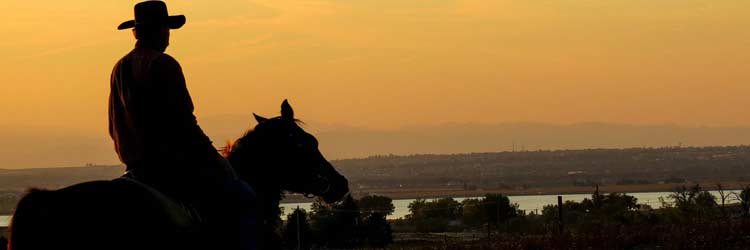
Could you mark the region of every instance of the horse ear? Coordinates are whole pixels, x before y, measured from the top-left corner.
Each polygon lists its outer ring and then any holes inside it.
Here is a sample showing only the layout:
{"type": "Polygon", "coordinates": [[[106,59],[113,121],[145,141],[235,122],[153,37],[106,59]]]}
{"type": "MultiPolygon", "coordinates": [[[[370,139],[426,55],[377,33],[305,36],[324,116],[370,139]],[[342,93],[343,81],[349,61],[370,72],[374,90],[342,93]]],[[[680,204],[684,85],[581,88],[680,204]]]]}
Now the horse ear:
{"type": "Polygon", "coordinates": [[[294,112],[291,106],[285,98],[281,106],[281,114],[282,118],[289,120],[293,120],[294,118],[294,112]]]}
{"type": "Polygon", "coordinates": [[[258,123],[264,122],[265,121],[269,119],[260,116],[254,113],[253,114],[253,115],[255,119],[258,123]]]}

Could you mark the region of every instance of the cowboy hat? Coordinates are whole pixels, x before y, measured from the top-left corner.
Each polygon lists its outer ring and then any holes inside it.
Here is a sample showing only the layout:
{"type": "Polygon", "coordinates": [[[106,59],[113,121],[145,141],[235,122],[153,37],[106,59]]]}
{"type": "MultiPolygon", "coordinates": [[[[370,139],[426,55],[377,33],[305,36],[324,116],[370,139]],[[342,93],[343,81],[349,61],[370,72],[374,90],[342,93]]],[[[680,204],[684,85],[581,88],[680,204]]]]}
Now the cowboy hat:
{"type": "Polygon", "coordinates": [[[161,1],[146,1],[136,4],[134,8],[135,18],[136,19],[123,22],[117,28],[120,30],[132,28],[142,25],[165,24],[171,29],[178,29],[183,26],[186,20],[184,15],[169,16],[167,10],[166,4],[161,1]]]}

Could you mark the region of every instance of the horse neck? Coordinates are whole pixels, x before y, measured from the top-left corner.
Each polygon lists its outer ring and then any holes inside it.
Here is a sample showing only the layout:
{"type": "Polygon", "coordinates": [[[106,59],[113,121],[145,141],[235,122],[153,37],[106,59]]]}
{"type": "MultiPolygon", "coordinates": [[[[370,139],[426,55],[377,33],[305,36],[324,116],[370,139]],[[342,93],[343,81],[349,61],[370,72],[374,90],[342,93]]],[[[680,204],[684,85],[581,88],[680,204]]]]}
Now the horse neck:
{"type": "Polygon", "coordinates": [[[256,193],[259,212],[265,217],[274,219],[275,214],[278,214],[280,201],[282,198],[282,191],[277,181],[273,178],[269,178],[264,170],[275,167],[268,154],[261,152],[261,145],[254,139],[252,131],[247,134],[242,147],[238,150],[230,153],[227,157],[235,170],[244,181],[253,188],[256,193]]]}

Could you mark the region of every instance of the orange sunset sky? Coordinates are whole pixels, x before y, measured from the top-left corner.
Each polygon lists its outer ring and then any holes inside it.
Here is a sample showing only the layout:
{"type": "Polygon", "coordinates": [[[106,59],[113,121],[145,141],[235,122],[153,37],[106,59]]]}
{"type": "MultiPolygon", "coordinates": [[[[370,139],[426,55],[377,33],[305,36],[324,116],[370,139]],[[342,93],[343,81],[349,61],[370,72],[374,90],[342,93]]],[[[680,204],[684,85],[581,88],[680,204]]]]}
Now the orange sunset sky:
{"type": "MultiPolygon", "coordinates": [[[[494,123],[528,121],[552,123],[606,122],[632,124],[674,124],[688,126],[750,126],[750,0],[553,0],[549,1],[503,0],[242,0],[208,1],[167,1],[170,13],[187,15],[186,26],[172,32],[168,52],[181,62],[200,122],[201,118],[231,114],[248,115],[252,112],[274,116],[282,99],[289,98],[301,120],[382,129],[416,125],[461,122],[494,123]]],[[[132,18],[134,1],[93,0],[39,1],[4,1],[0,6],[0,126],[7,131],[74,129],[107,139],[107,98],[109,91],[109,75],[114,63],[134,46],[132,32],[115,30],[119,23],[132,18]]]]}

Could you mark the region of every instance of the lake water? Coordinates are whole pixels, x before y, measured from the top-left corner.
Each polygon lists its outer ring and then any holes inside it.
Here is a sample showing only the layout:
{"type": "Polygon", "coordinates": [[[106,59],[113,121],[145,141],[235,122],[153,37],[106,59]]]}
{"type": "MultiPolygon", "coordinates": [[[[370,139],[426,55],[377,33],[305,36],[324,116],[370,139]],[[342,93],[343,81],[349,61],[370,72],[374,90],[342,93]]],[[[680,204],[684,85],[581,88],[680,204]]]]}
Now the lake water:
{"type": "MultiPolygon", "coordinates": [[[[528,213],[533,212],[540,213],[545,205],[557,204],[557,195],[525,195],[521,196],[509,196],[510,203],[518,203],[519,209],[524,210],[528,213]]],[[[661,208],[661,204],[658,198],[663,197],[668,201],[667,196],[672,192],[641,192],[639,193],[628,193],[628,195],[634,196],[637,200],[638,204],[645,204],[655,208],[661,208]]],[[[408,205],[416,199],[403,199],[401,200],[393,200],[393,204],[395,209],[393,214],[388,216],[388,219],[395,219],[402,218],[409,213],[408,205]]],[[[297,207],[310,211],[312,203],[285,203],[281,205],[286,213],[289,213],[297,207]]],[[[579,202],[586,198],[591,198],[591,194],[570,194],[566,195],[562,195],[563,201],[574,201],[579,202]]],[[[459,202],[469,198],[483,198],[481,197],[462,197],[453,199],[459,202]]],[[[715,197],[719,198],[719,193],[715,191],[710,191],[715,197]]],[[[741,190],[727,190],[726,193],[733,192],[739,193],[741,190]]]]}
{"type": "MultiPolygon", "coordinates": [[[[526,195],[522,196],[509,196],[510,202],[519,204],[519,209],[524,210],[528,213],[533,212],[541,212],[544,206],[557,203],[557,195],[526,195]]],[[[666,199],[670,192],[645,192],[641,193],[627,193],[638,199],[638,204],[646,204],[654,208],[660,208],[661,204],[658,198],[663,197],[666,199]]],[[[394,213],[387,218],[394,219],[402,218],[409,213],[408,206],[415,199],[403,199],[399,200],[393,200],[393,204],[395,208],[394,213]]],[[[284,211],[288,213],[297,207],[310,211],[312,203],[283,203],[284,211]]],[[[574,201],[579,202],[586,198],[590,198],[592,194],[571,194],[567,195],[562,195],[564,201],[574,201]]],[[[4,215],[0,215],[0,227],[7,227],[10,221],[10,216],[4,215]]],[[[482,198],[480,197],[462,197],[454,199],[460,202],[468,198],[482,198]]],[[[714,196],[719,197],[718,191],[710,191],[714,196]]],[[[740,190],[728,190],[727,193],[731,192],[735,192],[739,193],[740,190]]]]}
{"type": "Polygon", "coordinates": [[[0,215],[0,227],[7,227],[10,221],[11,217],[9,216],[4,215],[0,215]]]}

